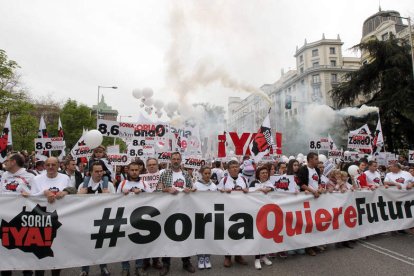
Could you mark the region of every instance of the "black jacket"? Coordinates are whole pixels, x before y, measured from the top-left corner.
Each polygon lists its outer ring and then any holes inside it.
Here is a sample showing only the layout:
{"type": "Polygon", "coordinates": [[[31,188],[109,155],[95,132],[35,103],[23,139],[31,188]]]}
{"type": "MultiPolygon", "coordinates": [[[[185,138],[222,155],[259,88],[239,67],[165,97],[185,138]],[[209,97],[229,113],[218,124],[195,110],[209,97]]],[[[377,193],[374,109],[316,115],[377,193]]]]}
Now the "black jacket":
{"type": "MultiPolygon", "coordinates": [[[[303,184],[304,185],[308,186],[309,185],[308,180],[309,182],[309,171],[307,166],[305,165],[300,168],[297,175],[299,180],[299,185],[301,188],[303,184]]],[[[318,183],[320,184],[321,182],[321,173],[319,169],[317,168],[315,168],[316,171],[319,177],[318,183]]],[[[300,189],[303,190],[302,188],[300,189]]]]}
{"type": "MultiPolygon", "coordinates": [[[[79,186],[83,181],[83,177],[82,174],[78,171],[75,171],[75,186],[77,190],[79,186]]],[[[67,175],[66,171],[63,171],[60,173],[65,174],[67,175]]]]}

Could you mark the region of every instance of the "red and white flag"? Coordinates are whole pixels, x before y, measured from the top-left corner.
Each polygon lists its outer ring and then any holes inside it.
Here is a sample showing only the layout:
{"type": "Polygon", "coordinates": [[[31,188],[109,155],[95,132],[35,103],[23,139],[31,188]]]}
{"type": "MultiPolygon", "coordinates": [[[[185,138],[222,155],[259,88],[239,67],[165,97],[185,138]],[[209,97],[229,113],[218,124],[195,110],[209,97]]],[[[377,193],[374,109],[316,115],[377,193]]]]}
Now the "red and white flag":
{"type": "Polygon", "coordinates": [[[7,152],[8,146],[11,146],[12,144],[12,137],[11,128],[10,117],[10,113],[9,113],[6,120],[2,133],[0,137],[0,163],[3,163],[5,160],[7,156],[7,152]]]}
{"type": "MultiPolygon", "coordinates": [[[[48,138],[48,133],[46,127],[45,120],[44,122],[43,114],[40,119],[40,122],[38,132],[38,137],[36,138],[48,138]]],[[[42,154],[47,157],[49,157],[50,153],[50,151],[43,151],[42,154]]]]}
{"type": "Polygon", "coordinates": [[[64,138],[64,133],[60,117],[59,116],[58,123],[58,137],[60,137],[64,138]]]}
{"type": "Polygon", "coordinates": [[[378,121],[376,129],[374,135],[373,142],[372,147],[373,145],[373,153],[377,152],[381,152],[382,148],[384,145],[384,141],[382,129],[380,119],[380,117],[378,117],[378,121]]]}
{"type": "Polygon", "coordinates": [[[38,133],[38,137],[36,138],[48,138],[48,135],[46,125],[42,114],[40,121],[38,133]]]}
{"type": "MultiPolygon", "coordinates": [[[[60,117],[59,115],[58,124],[58,137],[64,138],[64,133],[63,128],[60,117]]],[[[58,157],[58,158],[60,161],[63,160],[63,159],[65,155],[65,149],[63,149],[60,153],[58,157]]]]}
{"type": "Polygon", "coordinates": [[[330,150],[334,150],[334,151],[338,150],[338,149],[331,136],[330,135],[329,133],[328,135],[328,139],[330,150]]]}
{"type": "Polygon", "coordinates": [[[252,156],[256,164],[266,155],[269,153],[271,148],[275,147],[274,141],[271,132],[269,113],[268,113],[256,135],[252,140],[249,146],[252,156]]]}

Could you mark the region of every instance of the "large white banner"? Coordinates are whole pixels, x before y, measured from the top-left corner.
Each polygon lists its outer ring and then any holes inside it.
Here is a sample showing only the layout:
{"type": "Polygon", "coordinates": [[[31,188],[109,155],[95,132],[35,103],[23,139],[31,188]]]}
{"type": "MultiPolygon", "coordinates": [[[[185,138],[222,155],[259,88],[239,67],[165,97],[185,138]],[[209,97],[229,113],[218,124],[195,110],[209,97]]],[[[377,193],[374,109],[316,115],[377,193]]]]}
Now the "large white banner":
{"type": "Polygon", "coordinates": [[[225,194],[218,192],[195,192],[190,194],[180,193],[176,195],[161,193],[146,193],[127,195],[112,194],[98,195],[76,195],[68,196],[49,205],[43,197],[0,196],[1,239],[0,254],[0,266],[2,270],[42,269],[63,268],[102,263],[108,263],[147,257],[159,257],[166,256],[175,257],[192,256],[200,253],[222,255],[255,255],[301,248],[353,239],[384,232],[414,227],[414,191],[378,189],[374,191],[362,191],[326,194],[315,200],[311,195],[272,192],[265,195],[259,192],[244,194],[240,192],[225,194]]]}

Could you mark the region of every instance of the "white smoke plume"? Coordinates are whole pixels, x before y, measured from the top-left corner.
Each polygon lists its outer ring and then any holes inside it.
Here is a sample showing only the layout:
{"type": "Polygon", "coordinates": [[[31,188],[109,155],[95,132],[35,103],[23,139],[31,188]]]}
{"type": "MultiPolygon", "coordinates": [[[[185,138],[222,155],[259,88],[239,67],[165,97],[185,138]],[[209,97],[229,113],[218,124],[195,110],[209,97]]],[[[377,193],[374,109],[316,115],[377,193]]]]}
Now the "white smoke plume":
{"type": "Polygon", "coordinates": [[[378,113],[379,112],[379,108],[378,107],[362,105],[360,108],[354,107],[350,107],[344,108],[338,111],[337,114],[344,117],[356,117],[360,118],[366,116],[371,113],[377,112],[378,113]]]}
{"type": "MultiPolygon", "coordinates": [[[[230,75],[225,68],[212,65],[210,62],[207,62],[207,57],[200,58],[194,68],[191,68],[190,62],[186,62],[191,48],[191,35],[189,29],[190,24],[196,20],[194,16],[189,16],[177,5],[173,5],[170,15],[169,26],[172,37],[171,45],[165,57],[167,65],[167,82],[172,85],[172,90],[178,94],[180,103],[188,105],[187,98],[188,94],[199,88],[206,87],[211,84],[218,82],[225,87],[240,92],[246,92],[260,96],[264,99],[271,105],[271,99],[261,90],[253,86],[238,80],[230,75]]],[[[195,15],[199,14],[196,9],[195,15]]]]}

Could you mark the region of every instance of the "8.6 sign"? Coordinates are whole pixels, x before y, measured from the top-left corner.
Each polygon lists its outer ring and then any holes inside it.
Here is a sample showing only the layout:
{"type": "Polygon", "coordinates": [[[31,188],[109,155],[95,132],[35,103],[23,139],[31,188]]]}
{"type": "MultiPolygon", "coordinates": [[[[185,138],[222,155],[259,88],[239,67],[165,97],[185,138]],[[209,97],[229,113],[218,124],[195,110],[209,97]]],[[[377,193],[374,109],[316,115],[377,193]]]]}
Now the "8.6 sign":
{"type": "Polygon", "coordinates": [[[112,137],[119,137],[119,123],[115,121],[103,120],[98,120],[98,124],[97,127],[98,131],[100,131],[103,136],[112,137]]]}
{"type": "Polygon", "coordinates": [[[322,138],[317,138],[309,140],[309,150],[330,150],[330,146],[328,138],[324,137],[322,138]]]}
{"type": "Polygon", "coordinates": [[[62,137],[53,137],[49,138],[36,138],[35,141],[35,150],[39,152],[41,151],[64,150],[65,146],[65,142],[62,137]]]}

